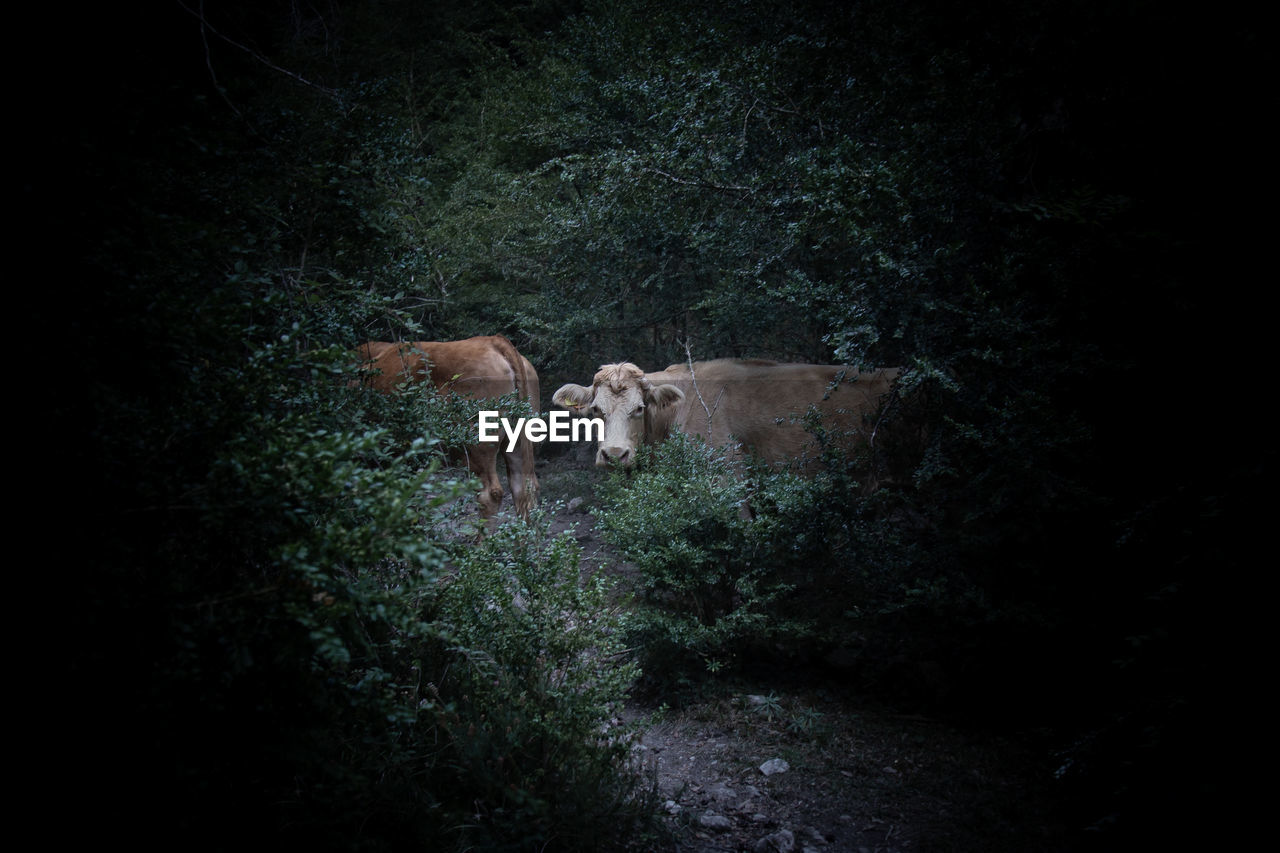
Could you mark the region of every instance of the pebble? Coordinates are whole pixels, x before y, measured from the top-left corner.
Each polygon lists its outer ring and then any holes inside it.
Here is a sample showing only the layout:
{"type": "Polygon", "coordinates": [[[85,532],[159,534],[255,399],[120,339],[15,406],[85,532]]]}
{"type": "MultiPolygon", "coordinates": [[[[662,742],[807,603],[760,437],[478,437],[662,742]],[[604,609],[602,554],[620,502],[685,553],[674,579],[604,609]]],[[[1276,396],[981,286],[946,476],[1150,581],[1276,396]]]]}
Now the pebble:
{"type": "Polygon", "coordinates": [[[783,829],[757,840],[754,846],[755,853],[789,853],[794,850],[795,845],[794,836],[789,830],[783,829]]]}
{"type": "Polygon", "coordinates": [[[759,769],[766,777],[774,774],[786,772],[790,769],[790,765],[784,759],[778,758],[773,758],[760,765],[759,769]]]}

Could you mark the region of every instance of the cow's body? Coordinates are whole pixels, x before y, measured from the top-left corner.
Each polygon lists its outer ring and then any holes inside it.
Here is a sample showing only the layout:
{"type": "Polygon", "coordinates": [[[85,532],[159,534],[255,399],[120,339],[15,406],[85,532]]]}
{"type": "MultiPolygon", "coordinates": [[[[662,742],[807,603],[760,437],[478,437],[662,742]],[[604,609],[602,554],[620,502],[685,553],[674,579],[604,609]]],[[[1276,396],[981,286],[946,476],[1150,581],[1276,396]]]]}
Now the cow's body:
{"type": "MultiPolygon", "coordinates": [[[[479,400],[494,398],[515,392],[519,399],[529,402],[535,414],[539,411],[539,380],[533,365],[504,337],[497,335],[455,341],[430,341],[398,344],[378,341],[365,342],[358,349],[363,366],[371,370],[364,380],[370,387],[388,393],[407,379],[419,382],[429,379],[437,389],[453,392],[479,400]]],[[[505,442],[478,443],[464,448],[468,467],[482,481],[479,497],[481,515],[487,519],[498,510],[504,493],[496,470],[499,453],[504,457],[513,502],[519,516],[526,519],[535,502],[538,488],[532,443],[522,434],[513,451],[505,451],[505,442]]]]}
{"type": "Polygon", "coordinates": [[[890,391],[898,369],[864,371],[837,365],[789,364],[758,360],[723,359],[714,361],[672,365],[664,370],[647,374],[631,363],[603,365],[590,386],[564,385],[553,397],[553,402],[581,415],[605,419],[605,436],[598,448],[596,465],[632,466],[639,444],[663,441],[673,429],[700,436],[716,447],[733,443],[775,465],[802,462],[815,453],[814,439],[802,421],[811,404],[823,413],[823,429],[872,443],[881,399],[890,391]]]}

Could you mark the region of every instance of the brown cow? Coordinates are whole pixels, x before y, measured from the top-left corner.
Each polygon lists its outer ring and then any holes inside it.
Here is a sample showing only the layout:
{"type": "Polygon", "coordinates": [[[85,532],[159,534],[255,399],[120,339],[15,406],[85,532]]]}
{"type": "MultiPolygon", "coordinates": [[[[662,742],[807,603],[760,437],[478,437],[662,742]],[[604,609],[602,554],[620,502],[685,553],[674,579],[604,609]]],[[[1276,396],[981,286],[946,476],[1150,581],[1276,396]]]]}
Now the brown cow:
{"type": "Polygon", "coordinates": [[[673,428],[701,436],[717,448],[735,442],[773,465],[800,461],[814,451],[813,436],[805,430],[801,419],[812,403],[823,413],[823,427],[856,434],[872,444],[880,404],[900,372],[896,367],[865,372],[837,365],[791,364],[759,360],[722,359],[691,364],[674,364],[662,371],[646,374],[632,363],[602,365],[590,387],[566,384],[553,395],[553,403],[585,416],[603,418],[606,427],[596,455],[596,466],[633,466],[639,444],[663,441],[673,428]]]}
{"type": "MultiPolygon", "coordinates": [[[[420,383],[428,377],[437,389],[452,391],[478,400],[494,398],[514,392],[538,414],[540,392],[538,376],[532,364],[503,336],[497,335],[456,341],[429,341],[399,344],[377,341],[366,342],[357,348],[363,366],[371,371],[363,380],[368,386],[389,393],[407,378],[420,383]]],[[[536,500],[538,488],[532,444],[522,433],[513,452],[505,451],[506,442],[477,443],[464,449],[469,468],[481,481],[479,499],[481,516],[487,519],[497,512],[504,494],[496,469],[499,452],[504,457],[510,489],[517,514],[526,520],[536,500]]]]}
{"type": "Polygon", "coordinates": [[[362,367],[368,368],[372,367],[372,363],[387,350],[395,346],[394,342],[378,341],[369,341],[362,344],[357,347],[357,352],[360,358],[359,360],[362,367]]]}

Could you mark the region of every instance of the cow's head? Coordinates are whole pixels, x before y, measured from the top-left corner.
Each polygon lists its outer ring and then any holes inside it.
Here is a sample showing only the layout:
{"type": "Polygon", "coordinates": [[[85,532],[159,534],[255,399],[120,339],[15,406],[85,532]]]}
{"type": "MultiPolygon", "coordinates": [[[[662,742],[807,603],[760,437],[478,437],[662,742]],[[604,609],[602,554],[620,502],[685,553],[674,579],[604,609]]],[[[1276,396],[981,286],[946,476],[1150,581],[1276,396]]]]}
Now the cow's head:
{"type": "Polygon", "coordinates": [[[664,440],[668,434],[677,409],[685,394],[672,384],[652,385],[636,365],[629,363],[603,365],[595,376],[591,388],[567,383],[553,394],[553,403],[583,417],[598,418],[604,420],[604,435],[599,444],[596,459],[596,466],[618,465],[627,469],[634,465],[639,444],[664,440]]]}

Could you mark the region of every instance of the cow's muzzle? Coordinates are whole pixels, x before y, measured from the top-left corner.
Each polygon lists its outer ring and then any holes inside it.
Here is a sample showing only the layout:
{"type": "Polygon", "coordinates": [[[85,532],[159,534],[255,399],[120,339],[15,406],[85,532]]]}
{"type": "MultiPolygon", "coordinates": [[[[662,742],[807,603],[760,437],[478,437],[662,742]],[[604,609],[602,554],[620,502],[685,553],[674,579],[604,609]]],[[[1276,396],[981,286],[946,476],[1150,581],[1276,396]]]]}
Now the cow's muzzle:
{"type": "Polygon", "coordinates": [[[632,467],[635,458],[631,448],[622,446],[610,446],[608,447],[601,447],[597,455],[596,465],[600,467],[619,466],[626,468],[632,467]]]}

